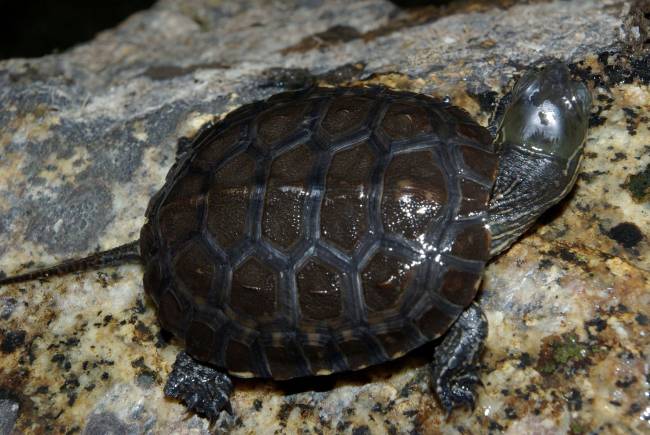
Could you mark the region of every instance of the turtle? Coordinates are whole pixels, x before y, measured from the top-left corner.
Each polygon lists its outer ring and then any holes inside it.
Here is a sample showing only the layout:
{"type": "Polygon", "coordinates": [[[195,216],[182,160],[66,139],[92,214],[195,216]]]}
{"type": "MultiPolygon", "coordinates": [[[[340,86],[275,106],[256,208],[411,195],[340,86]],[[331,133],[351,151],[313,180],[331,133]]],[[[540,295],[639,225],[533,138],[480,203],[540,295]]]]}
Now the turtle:
{"type": "Polygon", "coordinates": [[[248,104],[201,128],[194,138],[179,141],[179,152],[162,188],[151,198],[138,241],[51,267],[0,280],[1,285],[128,261],[140,261],[144,266],[144,290],[156,307],[160,325],[184,343],[165,387],[165,394],[181,400],[190,410],[215,420],[223,409],[232,413],[229,397],[233,389],[231,376],[282,380],[352,371],[396,359],[429,342],[438,340],[430,365],[435,394],[447,413],[460,406],[474,406],[479,379],[479,360],[489,325],[476,299],[485,264],[510,246],[548,209],[566,196],[575,183],[587,133],[591,99],[587,86],[572,79],[568,67],[560,61],[551,61],[541,68],[532,68],[516,83],[495,135],[449,101],[422,94],[373,86],[325,87],[312,86],[248,104]]]}

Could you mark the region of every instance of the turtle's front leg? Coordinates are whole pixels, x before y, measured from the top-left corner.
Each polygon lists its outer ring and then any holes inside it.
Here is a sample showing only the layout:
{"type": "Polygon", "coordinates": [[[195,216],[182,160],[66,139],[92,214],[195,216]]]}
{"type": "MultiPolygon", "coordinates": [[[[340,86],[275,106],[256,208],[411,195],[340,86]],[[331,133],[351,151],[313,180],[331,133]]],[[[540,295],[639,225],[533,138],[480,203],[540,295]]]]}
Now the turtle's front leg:
{"type": "Polygon", "coordinates": [[[447,333],[442,342],[435,350],[433,361],[431,365],[435,387],[436,394],[442,405],[449,414],[456,406],[467,405],[473,408],[475,403],[475,386],[481,383],[478,373],[478,362],[488,330],[486,317],[480,308],[476,303],[472,303],[460,316],[447,333]]]}
{"type": "Polygon", "coordinates": [[[180,351],[164,388],[164,395],[179,400],[186,405],[189,410],[209,419],[215,421],[223,409],[232,414],[232,410],[229,398],[233,388],[233,384],[228,375],[216,369],[196,361],[184,352],[180,351]]]}

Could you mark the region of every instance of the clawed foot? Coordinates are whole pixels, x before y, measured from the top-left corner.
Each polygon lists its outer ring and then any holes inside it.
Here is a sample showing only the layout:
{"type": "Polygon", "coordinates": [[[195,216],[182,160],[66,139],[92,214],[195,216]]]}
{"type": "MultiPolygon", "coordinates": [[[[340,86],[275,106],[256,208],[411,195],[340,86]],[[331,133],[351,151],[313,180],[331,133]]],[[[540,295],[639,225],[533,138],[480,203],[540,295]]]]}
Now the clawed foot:
{"type": "Polygon", "coordinates": [[[448,416],[454,408],[465,406],[474,411],[476,403],[476,389],[477,385],[483,385],[478,375],[476,367],[469,367],[470,372],[466,373],[459,373],[451,374],[450,378],[443,375],[436,380],[436,393],[440,401],[448,416]]]}
{"type": "Polygon", "coordinates": [[[170,375],[164,388],[164,392],[166,396],[179,400],[186,405],[189,411],[194,412],[211,420],[215,421],[223,409],[232,415],[232,409],[229,398],[233,388],[230,378],[225,374],[211,367],[202,364],[194,360],[184,352],[179,352],[170,375]]]}
{"type": "Polygon", "coordinates": [[[436,349],[431,367],[434,380],[436,394],[448,416],[454,408],[464,406],[473,410],[476,403],[476,385],[483,385],[478,374],[478,361],[487,333],[487,320],[477,304],[471,304],[461,315],[449,331],[441,343],[436,349]]]}

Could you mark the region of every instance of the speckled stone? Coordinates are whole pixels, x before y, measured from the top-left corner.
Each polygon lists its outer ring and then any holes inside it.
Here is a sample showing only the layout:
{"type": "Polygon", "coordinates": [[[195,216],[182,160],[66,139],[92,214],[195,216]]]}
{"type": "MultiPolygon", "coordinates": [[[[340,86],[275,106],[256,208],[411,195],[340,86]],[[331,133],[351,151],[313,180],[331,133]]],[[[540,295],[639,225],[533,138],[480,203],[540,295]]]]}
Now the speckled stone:
{"type": "Polygon", "coordinates": [[[644,49],[648,33],[641,2],[598,1],[460,2],[406,12],[383,0],[337,1],[263,1],[161,0],[153,9],[134,15],[118,27],[64,53],[36,59],[0,61],[0,269],[9,274],[135,240],[150,196],[160,187],[174,157],[177,137],[192,135],[202,123],[253,100],[316,82],[326,85],[374,83],[448,97],[486,124],[498,101],[528,65],[549,56],[561,57],[593,88],[595,105],[583,165],[575,191],[507,252],[489,264],[480,296],[491,326],[481,368],[483,384],[475,410],[458,410],[447,420],[432,394],[427,363],[435,347],[429,345],[397,361],[356,373],[279,383],[235,379],[234,417],[223,415],[213,426],[163,396],[163,385],[180,347],[160,332],[151,302],[143,295],[141,267],[133,265],[0,288],[0,433],[209,433],[427,433],[646,433],[650,430],[649,375],[650,335],[650,57],[644,49]]]}

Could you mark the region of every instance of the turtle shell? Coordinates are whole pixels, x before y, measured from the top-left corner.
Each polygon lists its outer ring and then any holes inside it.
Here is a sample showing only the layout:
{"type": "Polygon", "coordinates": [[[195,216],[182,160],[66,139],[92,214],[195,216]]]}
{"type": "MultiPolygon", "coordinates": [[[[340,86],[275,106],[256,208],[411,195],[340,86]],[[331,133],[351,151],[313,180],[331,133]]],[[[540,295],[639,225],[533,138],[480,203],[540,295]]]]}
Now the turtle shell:
{"type": "Polygon", "coordinates": [[[204,127],[170,172],[165,185],[150,202],[141,236],[141,252],[146,265],[144,288],[156,304],[161,325],[185,342],[189,355],[218,366],[237,376],[283,379],[357,369],[392,359],[443,334],[475,296],[489,252],[490,235],[485,224],[486,206],[496,173],[497,160],[490,135],[463,110],[427,96],[378,88],[315,88],[297,93],[285,93],[237,109],[218,123],[204,127]]]}

